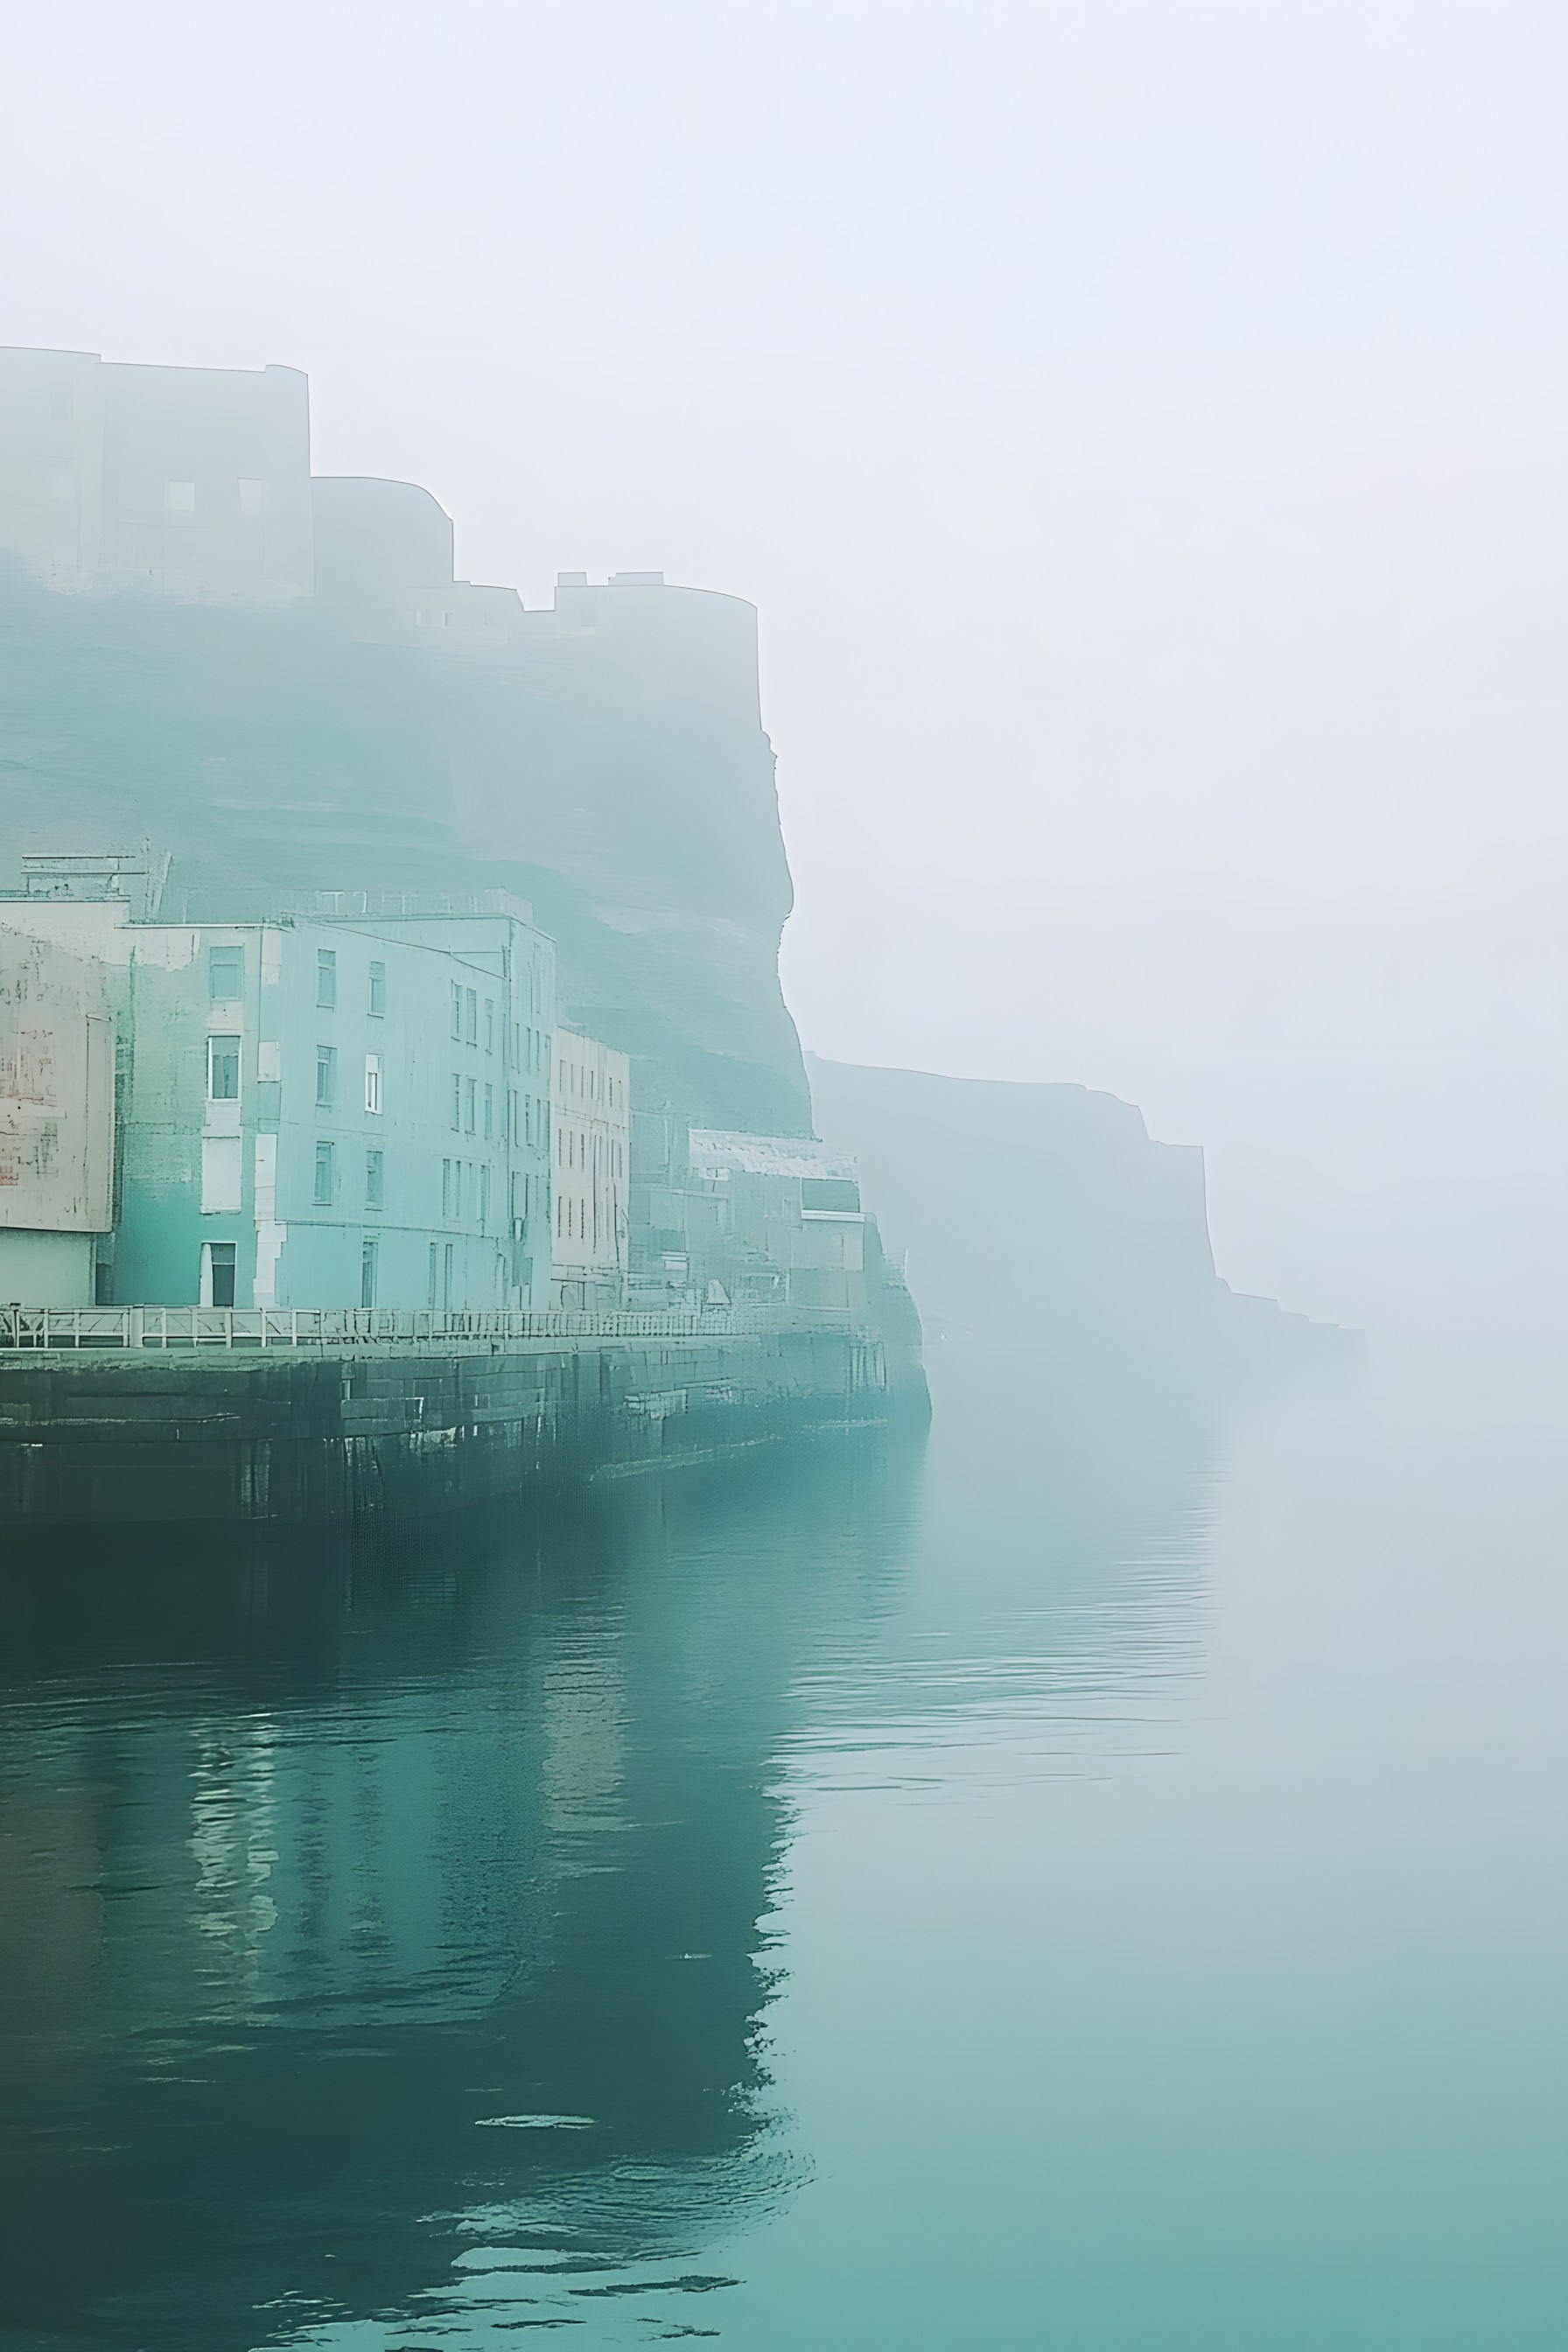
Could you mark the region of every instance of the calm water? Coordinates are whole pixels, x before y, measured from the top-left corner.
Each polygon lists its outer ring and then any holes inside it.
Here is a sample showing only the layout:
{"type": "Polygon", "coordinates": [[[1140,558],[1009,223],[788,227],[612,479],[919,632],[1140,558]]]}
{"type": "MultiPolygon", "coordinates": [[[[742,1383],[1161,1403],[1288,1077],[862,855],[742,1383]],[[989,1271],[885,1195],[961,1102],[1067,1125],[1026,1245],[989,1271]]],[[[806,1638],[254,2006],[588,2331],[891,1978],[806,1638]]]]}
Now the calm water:
{"type": "Polygon", "coordinates": [[[552,2329],[586,2349],[705,2338],[739,2352],[1047,2346],[1063,2352],[1525,2352],[1568,2343],[1568,1906],[1563,1871],[1568,1517],[1558,1420],[1536,1399],[1371,1377],[1352,1392],[1215,1413],[1034,1397],[946,1359],[931,1439],[606,1498],[548,1530],[452,1536],[405,1559],[167,1558],[0,1580],[5,1702],[0,1730],[1,2347],[462,2352],[552,2329]]]}

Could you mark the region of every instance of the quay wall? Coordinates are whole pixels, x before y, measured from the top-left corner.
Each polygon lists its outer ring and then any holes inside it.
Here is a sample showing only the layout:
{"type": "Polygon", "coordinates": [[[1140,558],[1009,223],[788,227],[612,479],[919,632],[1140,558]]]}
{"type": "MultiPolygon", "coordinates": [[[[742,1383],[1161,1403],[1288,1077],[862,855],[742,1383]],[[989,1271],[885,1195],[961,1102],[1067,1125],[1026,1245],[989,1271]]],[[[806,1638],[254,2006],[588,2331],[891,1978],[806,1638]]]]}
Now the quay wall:
{"type": "Polygon", "coordinates": [[[887,1421],[907,1391],[890,1391],[882,1343],[852,1328],[784,1328],[742,1336],[627,1338],[403,1347],[0,1350],[0,1529],[211,1526],[319,1527],[422,1516],[597,1478],[647,1472],[887,1421]]]}

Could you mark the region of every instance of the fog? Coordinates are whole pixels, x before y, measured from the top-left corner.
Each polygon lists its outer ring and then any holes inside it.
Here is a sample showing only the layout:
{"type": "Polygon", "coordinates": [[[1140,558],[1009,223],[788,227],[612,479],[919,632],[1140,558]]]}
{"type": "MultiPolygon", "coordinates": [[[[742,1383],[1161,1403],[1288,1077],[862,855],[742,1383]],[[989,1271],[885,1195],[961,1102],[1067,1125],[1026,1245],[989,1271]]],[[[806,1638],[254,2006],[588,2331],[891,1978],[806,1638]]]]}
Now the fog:
{"type": "Polygon", "coordinates": [[[900,5],[275,6],[258,14],[152,0],[141,10],[36,11],[11,27],[0,121],[0,341],[196,365],[295,363],[311,373],[316,467],[426,482],[457,519],[459,572],[546,599],[557,568],[647,567],[754,599],[798,908],[785,941],[785,986],[806,1042],[823,1055],[982,1076],[1086,1081],[1139,1101],[1156,1134],[1207,1147],[1216,1257],[1237,1285],[1405,1339],[1546,1330],[1568,1299],[1562,1228],[1564,827],[1562,647],[1568,614],[1562,13],[1526,5],[900,5]]]}

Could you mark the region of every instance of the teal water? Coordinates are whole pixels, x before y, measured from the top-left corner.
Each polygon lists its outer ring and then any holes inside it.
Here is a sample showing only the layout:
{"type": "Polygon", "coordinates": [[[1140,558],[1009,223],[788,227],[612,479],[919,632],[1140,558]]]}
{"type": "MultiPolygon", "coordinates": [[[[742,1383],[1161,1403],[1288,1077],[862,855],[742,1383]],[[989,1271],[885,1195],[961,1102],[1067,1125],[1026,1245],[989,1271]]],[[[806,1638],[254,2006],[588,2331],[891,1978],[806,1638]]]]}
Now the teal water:
{"type": "Polygon", "coordinates": [[[1204,1411],[1171,1400],[1041,1395],[940,1350],[931,1434],[605,1497],[544,1528],[457,1531],[399,1559],[174,1553],[8,1569],[0,1582],[0,2347],[468,2352],[552,2334],[586,2348],[708,2340],[739,2352],[1037,2346],[1081,2352],[1524,2352],[1568,2342],[1568,1900],[1563,1874],[1568,1484],[1555,1406],[1530,1385],[1373,1371],[1345,1391],[1204,1411]]]}

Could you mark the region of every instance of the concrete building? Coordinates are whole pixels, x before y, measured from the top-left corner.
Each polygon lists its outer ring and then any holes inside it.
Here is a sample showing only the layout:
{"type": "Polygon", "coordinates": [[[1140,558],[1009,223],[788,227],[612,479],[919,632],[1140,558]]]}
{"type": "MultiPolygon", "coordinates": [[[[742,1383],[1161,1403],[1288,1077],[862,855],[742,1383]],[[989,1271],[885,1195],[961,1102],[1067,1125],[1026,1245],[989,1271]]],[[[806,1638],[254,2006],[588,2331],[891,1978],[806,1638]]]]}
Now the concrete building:
{"type": "Polygon", "coordinates": [[[378,920],[370,912],[244,923],[137,921],[122,898],[0,900],[0,916],[100,964],[119,1030],[121,1107],[118,1217],[111,1244],[100,1248],[100,1298],[117,1303],[463,1309],[544,1307],[550,1297],[550,1084],[554,982],[552,945],[516,914],[378,920]]]}
{"type": "Polygon", "coordinates": [[[135,587],[189,600],[284,604],[312,592],[308,382],[301,371],[273,365],[252,371],[116,364],[92,353],[0,348],[0,551],[11,553],[58,591],[135,587]]]}
{"type": "Polygon", "coordinates": [[[99,1242],[111,1227],[114,1127],[115,1026],[101,964],[6,923],[0,905],[0,1302],[76,1307],[93,1303],[99,1242]]]}
{"type": "Polygon", "coordinates": [[[854,1161],[844,1153],[813,1140],[692,1129],[688,1133],[687,1228],[694,1273],[708,1284],[717,1282],[731,1298],[748,1297],[801,1308],[863,1311],[866,1298],[867,1227],[854,1161]]]}
{"type": "Polygon", "coordinates": [[[553,1077],[554,1136],[553,1153],[552,1302],[562,1307],[584,1310],[618,1309],[625,1302],[628,1261],[628,1168],[630,1146],[629,1057],[571,1030],[557,1032],[553,1077]]]}

